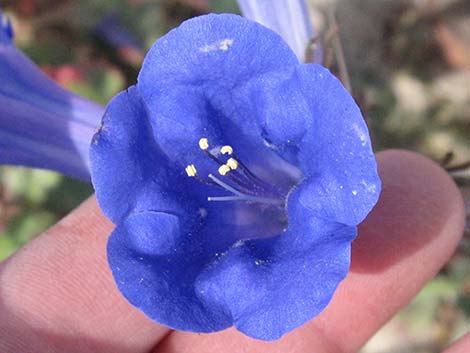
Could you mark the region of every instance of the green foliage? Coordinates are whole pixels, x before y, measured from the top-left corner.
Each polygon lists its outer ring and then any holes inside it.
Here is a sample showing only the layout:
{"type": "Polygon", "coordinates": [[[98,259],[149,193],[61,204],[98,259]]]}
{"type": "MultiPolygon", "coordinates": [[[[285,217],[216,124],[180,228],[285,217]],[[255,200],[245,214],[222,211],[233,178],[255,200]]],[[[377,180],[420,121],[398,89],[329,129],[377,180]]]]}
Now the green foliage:
{"type": "Polygon", "coordinates": [[[17,167],[1,167],[0,172],[0,179],[2,188],[0,208],[0,222],[0,260],[4,259],[61,218],[69,212],[92,193],[91,185],[70,179],[53,172],[40,170],[35,170],[17,167]]]}

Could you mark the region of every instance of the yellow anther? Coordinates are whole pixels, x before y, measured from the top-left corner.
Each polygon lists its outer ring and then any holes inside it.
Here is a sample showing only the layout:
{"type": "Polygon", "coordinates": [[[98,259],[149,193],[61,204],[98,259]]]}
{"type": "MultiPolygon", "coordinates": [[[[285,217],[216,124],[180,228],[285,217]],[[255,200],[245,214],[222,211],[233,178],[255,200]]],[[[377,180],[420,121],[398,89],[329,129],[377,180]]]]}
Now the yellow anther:
{"type": "Polygon", "coordinates": [[[201,150],[207,150],[209,147],[208,139],[206,138],[201,138],[199,141],[199,146],[201,150]]]}
{"type": "Polygon", "coordinates": [[[227,145],[225,146],[223,146],[220,150],[221,153],[225,155],[226,154],[231,155],[233,152],[233,148],[231,146],[227,145]]]}
{"type": "Polygon", "coordinates": [[[237,169],[238,165],[238,164],[237,160],[233,158],[229,158],[226,163],[227,166],[232,170],[233,170],[237,169]]]}
{"type": "Polygon", "coordinates": [[[197,171],[194,165],[195,164],[190,164],[192,165],[188,165],[185,169],[186,172],[189,177],[195,177],[197,173],[197,171]]]}
{"type": "Polygon", "coordinates": [[[224,176],[231,170],[229,166],[225,164],[219,167],[218,171],[220,175],[224,176]]]}

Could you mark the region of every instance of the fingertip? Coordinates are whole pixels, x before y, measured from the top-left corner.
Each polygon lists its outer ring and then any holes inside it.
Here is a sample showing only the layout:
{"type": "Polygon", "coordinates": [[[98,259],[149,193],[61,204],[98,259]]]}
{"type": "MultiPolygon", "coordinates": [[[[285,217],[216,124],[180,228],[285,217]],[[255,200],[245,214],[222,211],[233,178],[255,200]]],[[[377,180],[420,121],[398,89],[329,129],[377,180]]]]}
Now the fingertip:
{"type": "Polygon", "coordinates": [[[147,319],[140,311],[128,304],[117,290],[106,261],[106,243],[113,226],[101,213],[94,197],[92,197],[41,236],[29,243],[0,266],[0,352],[29,351],[33,346],[36,351],[79,351],[114,352],[118,351],[139,352],[151,349],[169,330],[147,319]]]}
{"type": "Polygon", "coordinates": [[[383,186],[382,193],[376,206],[363,223],[359,227],[359,236],[353,244],[352,272],[369,272],[380,271],[404,260],[435,242],[438,246],[434,250],[435,256],[428,261],[435,262],[446,261],[453,253],[463,233],[463,228],[465,224],[465,208],[461,193],[448,173],[433,161],[421,155],[412,152],[400,150],[389,150],[377,154],[379,170],[383,186]]]}

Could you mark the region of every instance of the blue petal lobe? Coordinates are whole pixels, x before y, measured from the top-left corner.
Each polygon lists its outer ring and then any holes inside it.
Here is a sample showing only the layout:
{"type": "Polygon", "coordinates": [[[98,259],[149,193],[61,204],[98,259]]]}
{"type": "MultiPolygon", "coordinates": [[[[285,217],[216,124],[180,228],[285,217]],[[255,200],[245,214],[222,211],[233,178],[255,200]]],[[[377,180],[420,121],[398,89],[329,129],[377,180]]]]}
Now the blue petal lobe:
{"type": "Polygon", "coordinates": [[[210,305],[200,299],[199,294],[195,292],[194,282],[204,263],[208,261],[207,256],[199,247],[197,238],[190,239],[191,235],[187,235],[188,227],[184,225],[184,219],[179,219],[175,215],[158,212],[144,212],[130,215],[112,234],[108,243],[108,260],[118,288],[129,301],[152,319],[160,323],[175,329],[199,332],[211,332],[223,329],[232,325],[232,317],[219,305],[210,305]]]}
{"type": "MultiPolygon", "coordinates": [[[[158,40],[153,46],[145,58],[139,77],[139,85],[142,89],[142,93],[145,100],[150,102],[153,95],[159,94],[162,88],[154,86],[155,81],[168,85],[173,84],[198,85],[208,81],[216,82],[222,87],[232,87],[247,79],[260,74],[279,70],[283,68],[290,67],[298,63],[293,53],[276,33],[254,22],[244,20],[240,16],[227,14],[217,15],[211,14],[190,19],[158,40]]],[[[157,107],[149,103],[150,110],[154,111],[157,107]]]]}
{"type": "Polygon", "coordinates": [[[333,219],[340,223],[351,225],[357,225],[365,218],[377,201],[380,194],[381,183],[377,171],[377,167],[370,140],[368,129],[359,108],[351,96],[338,80],[326,69],[316,64],[305,64],[298,67],[298,76],[301,89],[309,105],[311,117],[316,117],[311,129],[307,131],[301,143],[299,158],[301,169],[305,171],[306,177],[311,177],[319,181],[316,184],[301,202],[308,204],[326,219],[333,219]]]}
{"type": "Polygon", "coordinates": [[[107,216],[116,223],[132,211],[136,212],[150,210],[167,211],[176,213],[181,211],[174,199],[178,193],[174,193],[174,189],[180,188],[180,196],[185,193],[172,170],[154,142],[145,107],[136,88],[132,87],[125,92],[120,93],[110,102],[104,115],[101,127],[94,137],[90,150],[90,157],[92,168],[92,178],[99,204],[107,216]]]}
{"type": "Polygon", "coordinates": [[[288,77],[282,77],[277,81],[252,81],[250,90],[258,93],[259,103],[256,107],[256,115],[260,117],[264,136],[270,141],[274,150],[284,158],[299,164],[303,177],[308,184],[309,190],[300,201],[310,208],[319,217],[350,225],[356,225],[361,222],[376,203],[380,192],[380,181],[367,127],[357,105],[351,96],[338,80],[327,69],[315,64],[302,64],[288,77]]]}
{"type": "Polygon", "coordinates": [[[137,252],[142,254],[157,255],[171,255],[179,244],[178,242],[181,232],[179,218],[175,214],[160,212],[145,212],[131,215],[126,221],[128,240],[129,246],[137,252]]]}
{"type": "MultiPolygon", "coordinates": [[[[173,160],[178,158],[183,166],[192,162],[190,158],[197,149],[199,139],[206,136],[212,144],[228,144],[227,138],[230,134],[225,132],[226,127],[221,121],[227,122],[226,112],[218,109],[222,106],[235,109],[230,92],[236,87],[256,77],[272,72],[293,69],[298,62],[294,54],[276,33],[258,24],[234,15],[223,14],[203,16],[189,20],[157,41],[146,57],[138,81],[138,88],[153,118],[152,123],[156,138],[163,151],[173,160]],[[175,128],[183,133],[175,133],[175,128]]],[[[238,119],[249,121],[252,116],[245,116],[238,119]]],[[[237,126],[246,129],[237,121],[237,126]]],[[[204,161],[196,161],[200,164],[204,165],[204,161]]]]}
{"type": "MultiPolygon", "coordinates": [[[[310,320],[326,307],[338,285],[348,272],[350,260],[350,241],[356,234],[355,227],[337,225],[322,235],[324,240],[297,250],[284,248],[286,241],[279,239],[268,241],[250,241],[235,244],[220,260],[201,274],[196,283],[197,290],[205,294],[205,301],[224,305],[233,317],[236,328],[253,338],[268,340],[276,340],[286,333],[310,320]]],[[[308,237],[307,233],[299,236],[308,237]]]]}

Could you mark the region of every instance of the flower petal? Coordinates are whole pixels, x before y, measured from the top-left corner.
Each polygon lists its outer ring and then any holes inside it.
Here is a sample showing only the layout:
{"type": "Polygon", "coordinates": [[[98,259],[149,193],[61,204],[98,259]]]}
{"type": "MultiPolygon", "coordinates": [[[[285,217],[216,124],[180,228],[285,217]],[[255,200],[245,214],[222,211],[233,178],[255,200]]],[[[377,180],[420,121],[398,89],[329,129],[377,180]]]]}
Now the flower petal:
{"type": "Polygon", "coordinates": [[[313,128],[308,130],[301,142],[299,157],[301,169],[305,171],[310,170],[305,176],[315,178],[319,181],[303,201],[327,219],[334,219],[340,223],[351,225],[359,225],[376,203],[380,195],[381,185],[367,127],[359,108],[351,96],[338,80],[326,69],[318,65],[310,64],[299,66],[298,73],[301,89],[305,96],[310,109],[311,116],[318,117],[313,124],[313,128]]]}
{"type": "MultiPolygon", "coordinates": [[[[226,99],[232,89],[253,77],[281,70],[292,70],[298,62],[294,54],[278,35],[262,26],[251,21],[243,20],[240,16],[224,14],[203,16],[186,21],[179,27],[158,40],[146,57],[138,81],[138,88],[153,118],[152,123],[159,146],[173,161],[180,160],[181,166],[193,162],[192,156],[196,154],[199,139],[203,137],[209,138],[210,143],[227,144],[228,133],[219,121],[228,118],[214,108],[222,105],[230,106],[231,100],[226,99]]],[[[199,165],[204,165],[204,161],[197,161],[199,165]]],[[[250,116],[245,116],[245,120],[250,120],[250,116]]]]}
{"type": "Polygon", "coordinates": [[[100,206],[104,212],[112,221],[117,222],[128,215],[132,211],[136,213],[149,210],[164,211],[179,213],[178,203],[173,199],[179,194],[173,191],[178,189],[181,195],[185,195],[184,183],[179,182],[180,176],[174,174],[173,169],[168,167],[168,163],[153,139],[152,130],[147,117],[147,113],[136,88],[131,86],[127,91],[122,92],[111,100],[104,115],[101,127],[93,139],[90,151],[90,158],[93,172],[92,180],[100,206]]]}
{"type": "Polygon", "coordinates": [[[356,225],[361,222],[376,203],[380,193],[380,180],[377,173],[376,164],[367,127],[357,105],[351,96],[338,80],[327,69],[315,64],[302,64],[289,75],[279,76],[279,80],[251,80],[244,96],[252,96],[256,91],[257,101],[253,115],[258,117],[263,137],[269,141],[271,148],[285,159],[300,166],[304,179],[308,179],[309,190],[300,201],[316,212],[319,217],[350,225],[356,225]]]}
{"type": "Polygon", "coordinates": [[[115,280],[119,289],[128,300],[152,319],[167,326],[181,330],[201,332],[211,332],[223,329],[232,325],[232,319],[220,306],[209,304],[200,300],[198,294],[194,292],[194,282],[207,260],[207,252],[203,250],[204,243],[199,241],[197,232],[188,235],[184,220],[171,214],[159,212],[143,212],[131,216],[111,234],[108,244],[108,259],[115,280]],[[186,235],[184,239],[180,239],[182,234],[186,235]]]}
{"type": "Polygon", "coordinates": [[[231,314],[237,329],[254,338],[266,340],[276,340],[286,333],[307,322],[318,314],[327,306],[339,284],[348,272],[350,263],[350,245],[357,233],[356,227],[337,223],[319,218],[315,211],[304,205],[301,200],[304,195],[309,193],[310,185],[305,181],[291,193],[288,204],[289,224],[287,231],[277,237],[259,240],[242,241],[235,244],[201,273],[195,282],[196,290],[206,302],[225,307],[231,314]]]}
{"type": "Polygon", "coordinates": [[[63,89],[48,78],[18,49],[11,42],[8,26],[1,29],[0,53],[0,163],[22,165],[55,170],[80,179],[89,180],[88,152],[91,139],[102,115],[103,108],[91,102],[63,89]]]}
{"type": "MultiPolygon", "coordinates": [[[[207,302],[225,306],[232,316],[237,329],[254,338],[266,340],[276,340],[286,333],[310,320],[326,307],[338,285],[348,272],[350,260],[350,240],[356,236],[356,228],[337,224],[325,226],[323,231],[303,224],[303,233],[290,232],[274,239],[237,243],[217,262],[200,275],[196,283],[196,289],[207,302]],[[294,248],[287,240],[296,238],[298,246],[307,238],[303,247],[294,248]],[[308,236],[316,237],[322,232],[321,241],[311,243],[308,236]]],[[[296,218],[304,219],[300,215],[296,218]]]]}
{"type": "Polygon", "coordinates": [[[19,100],[10,99],[0,94],[0,164],[19,165],[54,170],[75,178],[90,181],[88,161],[89,145],[95,129],[85,124],[70,119],[70,115],[57,115],[52,111],[46,111],[19,100]]]}

